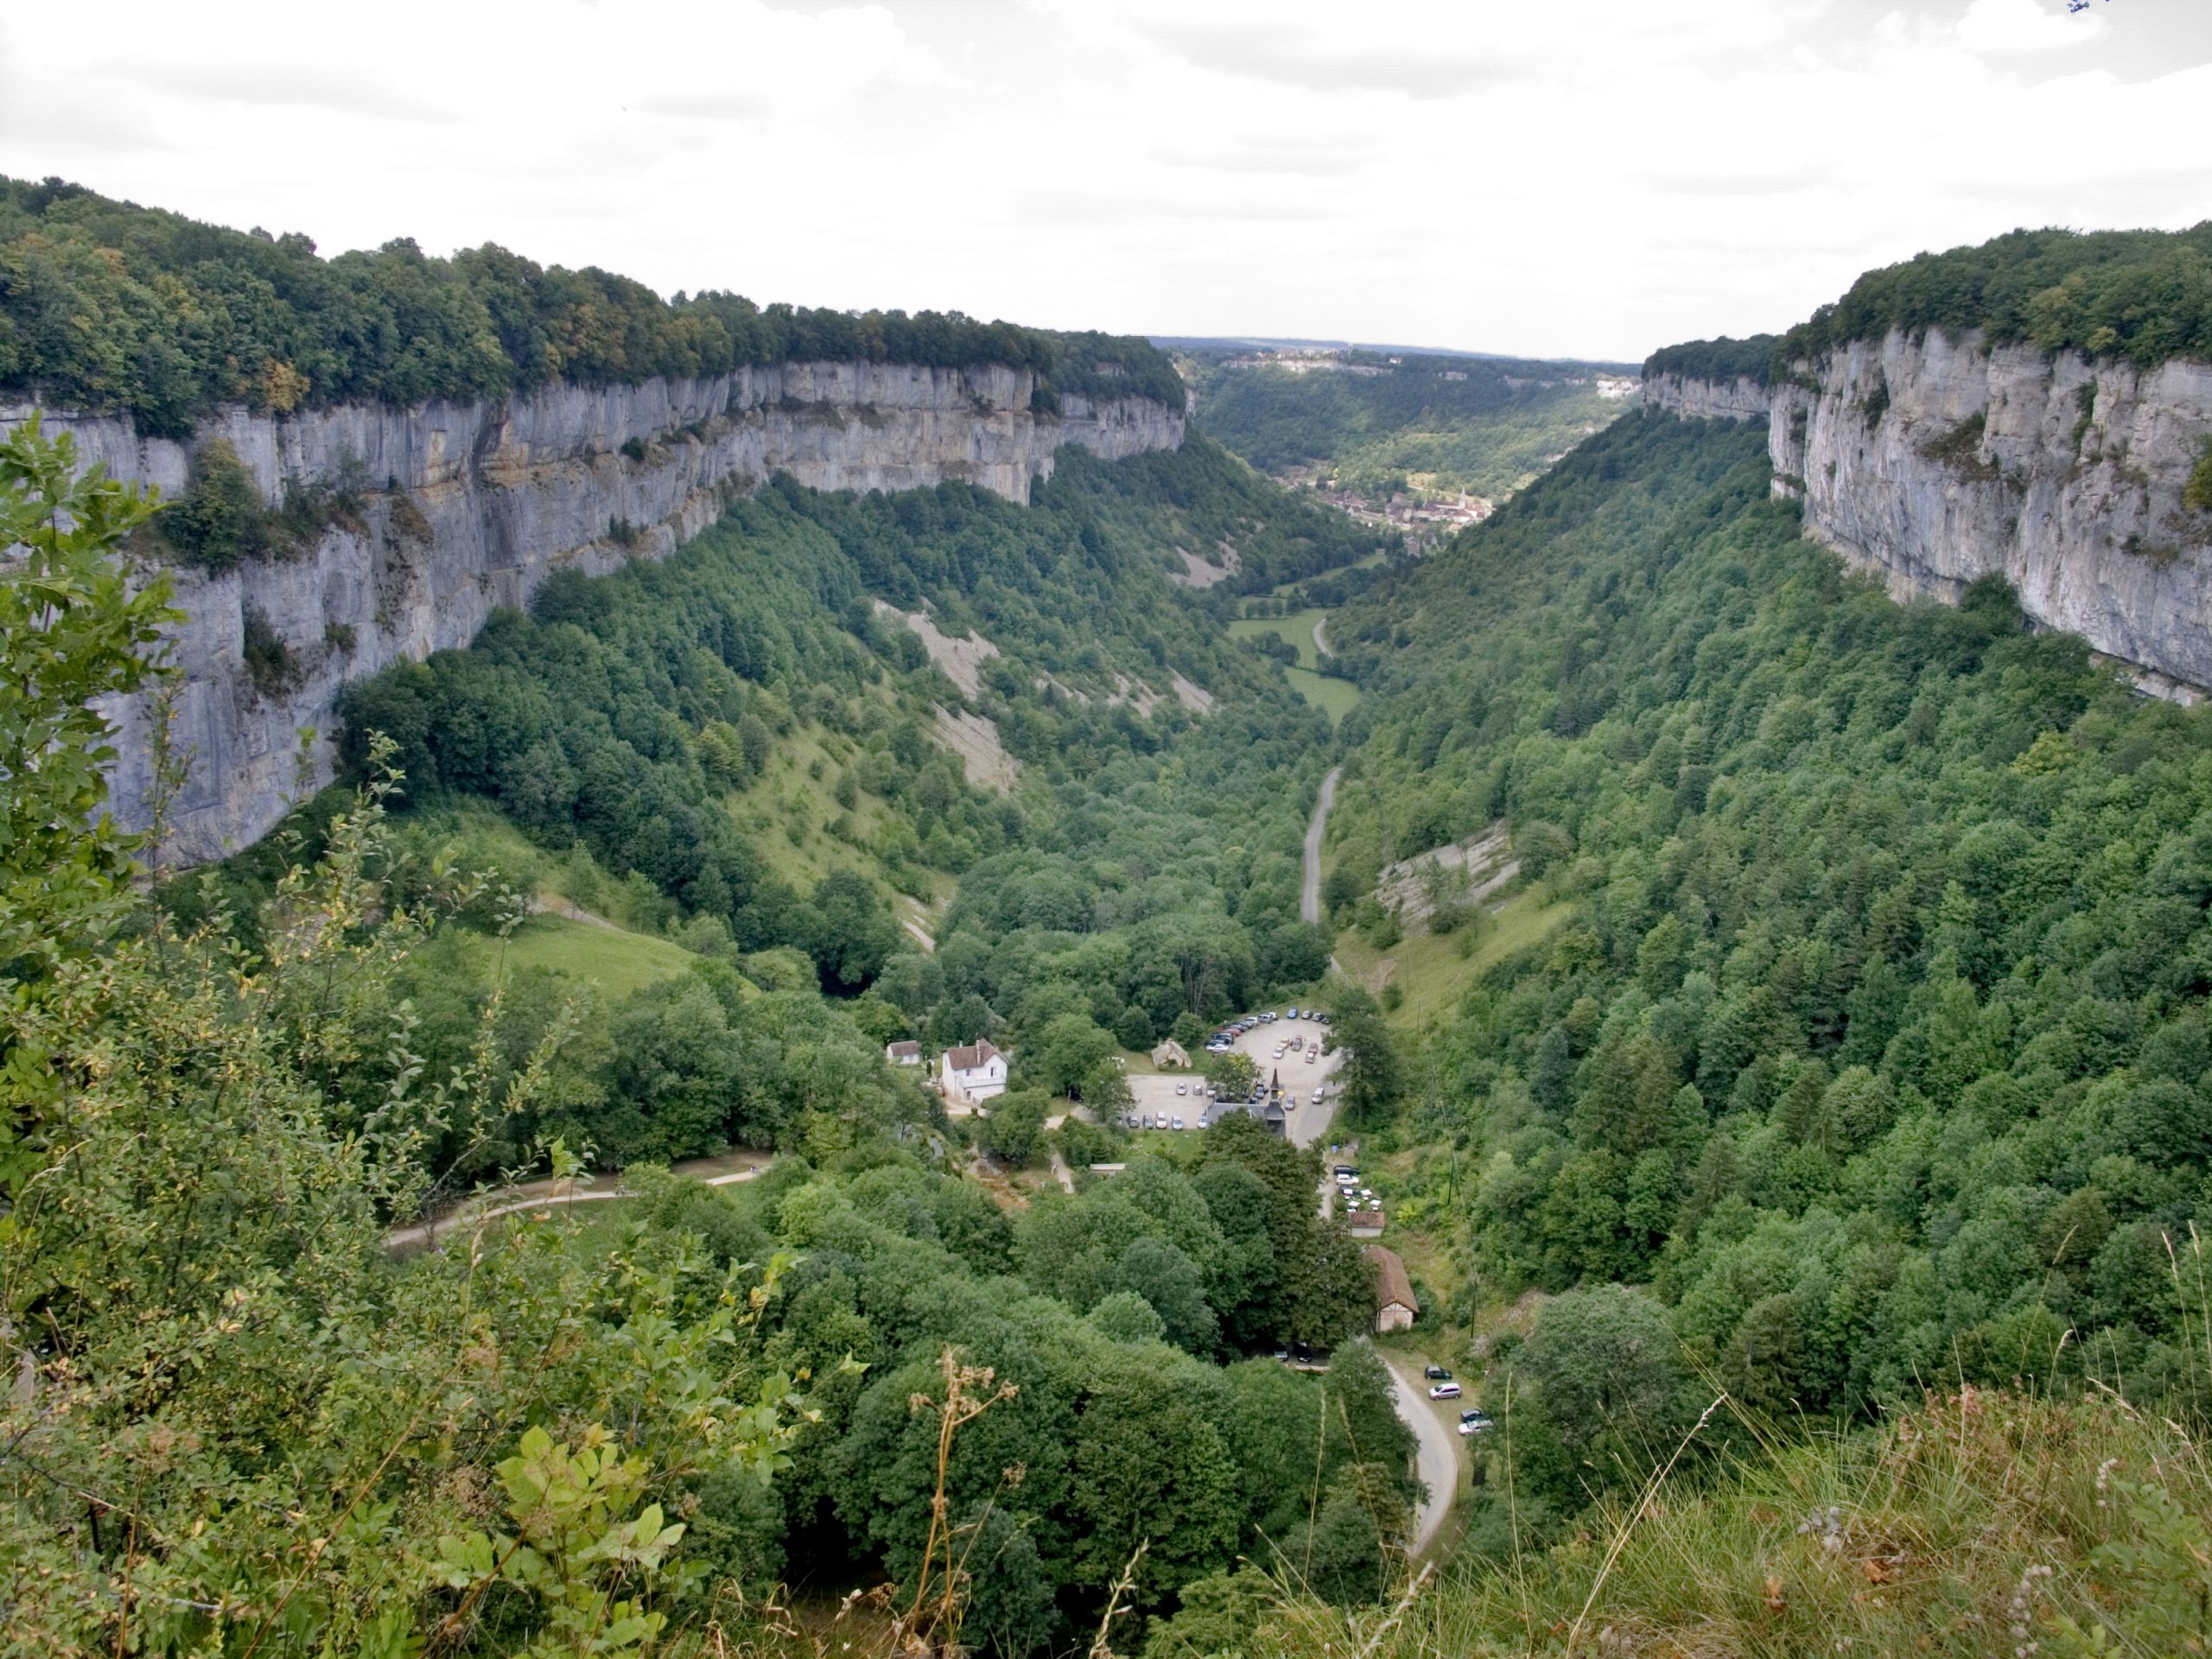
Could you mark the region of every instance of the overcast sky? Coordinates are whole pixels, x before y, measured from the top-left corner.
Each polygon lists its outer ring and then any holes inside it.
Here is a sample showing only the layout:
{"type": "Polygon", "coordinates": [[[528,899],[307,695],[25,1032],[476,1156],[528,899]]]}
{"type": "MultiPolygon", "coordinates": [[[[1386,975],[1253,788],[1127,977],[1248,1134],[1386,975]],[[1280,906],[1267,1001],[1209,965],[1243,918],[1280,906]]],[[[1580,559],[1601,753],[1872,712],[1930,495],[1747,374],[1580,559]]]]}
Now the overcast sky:
{"type": "Polygon", "coordinates": [[[1677,339],[1787,327],[1871,266],[2027,225],[2183,226],[2212,214],[2212,0],[909,0],[861,7],[793,0],[655,0],[641,4],[383,0],[372,5],[104,0],[90,7],[11,6],[0,15],[0,173],[51,175],[232,226],[307,232],[327,254],[408,235],[436,253],[489,239],[547,263],[606,265],[669,291],[713,287],[817,305],[948,308],[1039,324],[1163,334],[1293,335],[1630,359],[1677,339]]]}

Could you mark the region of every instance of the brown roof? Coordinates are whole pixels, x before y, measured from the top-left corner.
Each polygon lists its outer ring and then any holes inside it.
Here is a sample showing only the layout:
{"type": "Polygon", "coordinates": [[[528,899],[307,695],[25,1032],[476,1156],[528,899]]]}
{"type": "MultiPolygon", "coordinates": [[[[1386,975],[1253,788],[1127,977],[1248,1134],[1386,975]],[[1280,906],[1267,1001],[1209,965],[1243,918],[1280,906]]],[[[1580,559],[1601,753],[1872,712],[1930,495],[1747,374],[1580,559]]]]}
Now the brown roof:
{"type": "Polygon", "coordinates": [[[1378,1245],[1366,1246],[1363,1253],[1374,1268],[1376,1287],[1376,1302],[1378,1309],[1396,1304],[1418,1316],[1419,1309],[1404,1265],[1394,1251],[1378,1245]]]}
{"type": "Polygon", "coordinates": [[[998,1057],[999,1052],[986,1039],[980,1039],[972,1046],[957,1046],[946,1051],[945,1058],[951,1069],[957,1072],[980,1069],[988,1059],[998,1057]]]}
{"type": "Polygon", "coordinates": [[[919,1045],[918,1040],[909,1039],[892,1043],[887,1046],[887,1052],[892,1058],[919,1058],[919,1045]]]}

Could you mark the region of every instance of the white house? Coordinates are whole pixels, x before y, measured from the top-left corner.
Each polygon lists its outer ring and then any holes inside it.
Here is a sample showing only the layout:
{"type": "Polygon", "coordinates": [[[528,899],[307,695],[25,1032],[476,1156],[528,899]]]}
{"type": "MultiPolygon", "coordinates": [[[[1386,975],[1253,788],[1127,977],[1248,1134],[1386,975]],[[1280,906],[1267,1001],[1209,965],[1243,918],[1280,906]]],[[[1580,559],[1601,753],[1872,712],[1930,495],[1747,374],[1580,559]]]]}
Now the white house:
{"type": "Polygon", "coordinates": [[[908,1039],[888,1044],[886,1049],[886,1058],[891,1065],[901,1066],[920,1066],[922,1062],[919,1043],[915,1040],[908,1039]]]}
{"type": "Polygon", "coordinates": [[[1006,1058],[986,1039],[979,1039],[974,1045],[946,1049],[940,1058],[940,1087],[948,1099],[979,1102],[1003,1094],[1007,1086],[1007,1067],[1006,1058]]]}

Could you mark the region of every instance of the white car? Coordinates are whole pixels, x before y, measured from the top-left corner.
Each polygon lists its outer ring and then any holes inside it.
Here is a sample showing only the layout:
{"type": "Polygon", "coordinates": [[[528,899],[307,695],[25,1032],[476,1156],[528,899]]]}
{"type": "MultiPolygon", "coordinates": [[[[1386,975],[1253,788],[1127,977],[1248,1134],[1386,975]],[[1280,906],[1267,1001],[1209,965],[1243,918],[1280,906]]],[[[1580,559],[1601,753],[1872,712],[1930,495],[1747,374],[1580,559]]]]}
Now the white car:
{"type": "Polygon", "coordinates": [[[1431,1399],[1439,1401],[1460,1397],[1463,1390],[1457,1382],[1446,1381],[1436,1384],[1429,1389],[1428,1395],[1431,1399]]]}
{"type": "Polygon", "coordinates": [[[1179,1131],[1185,1128],[1185,1121],[1181,1116],[1178,1116],[1173,1118],[1173,1128],[1179,1131]]]}
{"type": "Polygon", "coordinates": [[[1186,1084],[1179,1082],[1175,1087],[1175,1092],[1178,1096],[1184,1096],[1188,1095],[1188,1088],[1186,1084]]]}

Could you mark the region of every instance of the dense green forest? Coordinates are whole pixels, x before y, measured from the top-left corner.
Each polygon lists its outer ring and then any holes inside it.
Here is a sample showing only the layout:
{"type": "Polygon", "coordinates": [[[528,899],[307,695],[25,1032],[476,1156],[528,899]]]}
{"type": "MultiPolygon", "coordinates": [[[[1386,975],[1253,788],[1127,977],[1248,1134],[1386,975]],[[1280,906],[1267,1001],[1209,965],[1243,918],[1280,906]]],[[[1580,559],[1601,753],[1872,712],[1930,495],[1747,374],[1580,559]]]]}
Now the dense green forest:
{"type": "Polygon", "coordinates": [[[0,179],[0,386],[30,391],[61,408],[131,414],[142,433],[177,438],[214,404],[236,403],[264,413],[356,400],[411,404],[431,397],[494,398],[560,378],[590,385],[702,374],[791,359],[890,361],[940,366],[995,363],[1036,372],[1043,405],[1055,407],[1057,392],[1146,396],[1180,407],[1183,389],[1168,359],[1144,340],[1086,334],[1059,335],[953,315],[841,311],[766,305],[716,290],[664,300],[639,283],[604,270],[547,268],[493,245],[433,258],[407,238],[324,260],[304,235],[241,232],[105,197],[70,183],[0,179]]]}
{"type": "MultiPolygon", "coordinates": [[[[1648,1652],[2190,1653],[2204,1646],[2212,1128],[2212,710],[2143,699],[2073,636],[2031,632],[2002,581],[1903,607],[1801,534],[1753,429],[1629,412],[1429,559],[1374,563],[1370,536],[1207,440],[1109,465],[1072,453],[1026,506],[961,486],[863,499],[772,484],[667,561],[548,583],[474,643],[351,689],[344,781],[225,867],[149,880],[101,807],[99,697],[147,688],[166,594],[115,561],[150,508],[24,431],[0,446],[0,1544],[9,1642],[27,1650],[362,1654],[1141,1651],[1147,1657],[1648,1652]],[[1171,1141],[1048,1116],[1074,1095],[1112,1117],[1121,1053],[1313,987],[1339,1013],[1346,1126],[1422,1288],[1410,1333],[1359,1344],[1373,1283],[1343,1224],[1316,1211],[1320,1162],[1241,1116],[1171,1141]],[[1411,1444],[1380,1352],[1452,1363],[1488,1412],[1440,1575],[1405,1560],[1411,1444]],[[1496,899],[1404,918],[1381,902],[1389,863],[1497,833],[1519,868],[1496,899]],[[1314,602],[1358,702],[1334,726],[1283,683],[1278,640],[1234,641],[1230,612],[1314,602]],[[1014,1051],[1014,1087],[982,1121],[950,1116],[882,1047],[984,1035],[1014,1051]],[[458,1214],[442,1249],[394,1229],[478,1184],[621,1166],[621,1194],[553,1215],[458,1214]],[[528,952],[546,893],[621,918],[651,969],[607,984],[528,952]],[[1300,921],[1301,830],[1327,767],[1341,765],[1319,925],[1300,921]],[[1181,588],[1181,551],[1228,549],[1236,581],[1181,588]],[[1452,992],[1415,1002],[1389,972],[1443,963],[1452,992]],[[1066,1192],[1008,1178],[1047,1149],[1071,1164],[1066,1192]],[[709,1186],[663,1166],[739,1146],[709,1186]],[[1270,1357],[1293,1342],[1335,1348],[1318,1375],[1270,1357]]],[[[2194,340],[2195,232],[2178,238],[2020,236],[1875,274],[1801,338],[1697,343],[1652,359],[1684,373],[1752,373],[1859,328],[1974,326],[2149,360],[2194,340]]]]}
{"type": "Polygon", "coordinates": [[[1893,329],[1916,335],[1936,327],[1955,339],[1977,329],[1993,343],[2028,343],[2049,353],[2069,348],[2093,357],[2118,357],[2144,369],[2175,357],[2212,358],[2212,220],[2182,232],[2016,231],[1982,244],[1929,254],[1865,273],[1839,298],[1782,335],[1688,342],[1664,348],[1647,360],[1644,372],[1720,380],[1743,375],[1764,385],[1853,340],[1878,340],[1893,329]]]}
{"type": "Polygon", "coordinates": [[[1598,396],[1598,372],[1632,372],[1624,366],[1408,353],[1397,361],[1376,353],[1349,353],[1343,360],[1360,372],[1308,372],[1236,365],[1242,352],[1186,352],[1182,359],[1196,394],[1196,416],[1205,431],[1265,473],[1319,467],[1346,489],[1383,498],[1416,474],[1426,487],[1496,497],[1511,493],[1619,410],[1620,405],[1598,396]]]}
{"type": "Polygon", "coordinates": [[[2016,231],[1981,245],[1929,254],[1864,274],[1840,300],[1782,336],[1777,355],[1782,363],[1819,359],[1842,342],[1879,338],[1893,327],[1916,334],[1935,327],[1955,337],[1978,328],[1993,340],[2030,342],[2045,351],[2075,348],[2094,357],[2118,356],[2144,368],[2176,356],[2212,357],[2212,220],[2183,232],[2016,231]]]}
{"type": "Polygon", "coordinates": [[[1689,379],[1727,383],[1741,377],[1760,385],[1769,385],[1773,378],[1777,337],[1762,334],[1738,340],[1727,337],[1671,345],[1651,354],[1643,367],[1646,378],[1671,374],[1689,379]]]}
{"type": "MultiPolygon", "coordinates": [[[[357,1652],[704,1652],[779,1628],[755,1599],[787,1580],[830,1596],[891,1579],[906,1630],[1007,1656],[1052,1649],[1109,1617],[1173,1646],[1176,1614],[1240,1595],[1242,1559],[1281,1560],[1345,1603],[1382,1593],[1414,1491],[1382,1361],[1349,1346],[1323,1377],[1244,1356],[1288,1338],[1335,1344],[1364,1320],[1371,1292],[1357,1251],[1313,1204],[1319,1162],[1243,1117],[1077,1193],[1007,1211],[971,1179],[942,1118],[886,1067],[858,1009],[777,977],[779,951],[700,950],[691,969],[601,1024],[554,977],[491,988],[467,977],[499,884],[390,816],[401,755],[425,768],[424,793],[458,791],[464,751],[500,779],[502,731],[531,721],[533,630],[556,636],[578,725],[639,726],[668,754],[756,687],[694,663],[687,701],[633,702],[617,661],[654,685],[665,668],[633,584],[668,583],[652,616],[712,626],[715,588],[754,549],[797,585],[758,587],[776,621],[749,667],[801,690],[800,655],[856,676],[874,647],[810,633],[849,595],[798,593],[896,542],[885,512],[924,514],[933,545],[968,556],[985,617],[993,534],[1028,527],[1035,556],[1070,526],[957,490],[885,504],[774,493],[671,565],[570,592],[426,672],[476,691],[475,750],[450,717],[364,747],[365,779],[260,854],[280,873],[134,889],[128,844],[99,816],[101,723],[84,696],[143,684],[165,590],[124,582],[111,548],[149,507],[26,429],[0,448],[0,531],[29,556],[0,588],[8,836],[0,841],[0,1072],[8,1081],[0,1288],[16,1380],[0,1409],[9,1641],[43,1650],[357,1652]],[[631,1163],[629,1203],[592,1221],[461,1219],[462,1247],[410,1254],[382,1238],[442,1177],[525,1138],[562,1174],[575,1168],[563,1126],[665,1155],[698,1121],[792,1153],[744,1183],[715,1189],[631,1163]]],[[[1033,871],[1008,921],[1068,946],[1099,928],[1051,906],[1147,902],[1103,846],[1065,871],[1033,871]]],[[[1153,747],[1132,728],[1123,765],[1153,747]]]]}
{"type": "MultiPolygon", "coordinates": [[[[409,1050],[439,1077],[467,1067],[490,1017],[502,1077],[520,1069],[557,1019],[569,1029],[535,1097],[480,1131],[443,1133],[425,1151],[441,1189],[534,1162],[554,1138],[605,1167],[763,1146],[815,1155],[928,1122],[932,1104],[880,1065],[880,1045],[913,1036],[939,1046],[988,1035],[1023,1052],[1023,1099],[991,1128],[992,1150],[1021,1161],[1039,1150],[1046,1092],[1114,1096],[1109,1057],[1174,1035],[1185,1043],[1274,990],[1311,985],[1326,970],[1328,933],[1298,918],[1301,819],[1330,743],[1327,720],[1289,691],[1271,658],[1231,642],[1166,578],[1161,550],[1210,530],[1238,537],[1255,572],[1292,575],[1366,551],[1371,538],[1341,516],[1276,490],[1214,445],[1106,464],[1075,450],[1027,508],[966,486],[855,499],[776,482],[673,556],[601,578],[556,575],[523,613],[497,613],[472,647],[396,667],[346,692],[344,751],[355,784],[399,772],[397,883],[414,893],[457,860],[486,878],[457,928],[398,969],[416,1022],[409,1050]],[[543,889],[668,938],[699,958],[692,973],[610,995],[543,963],[504,978],[500,950],[477,949],[543,889]],[[946,738],[952,714],[985,722],[1006,770],[977,782],[946,738]],[[976,651],[972,691],[957,686],[899,612],[976,651]],[[927,954],[899,921],[952,891],[927,954]]],[[[251,944],[288,842],[175,882],[170,902],[190,920],[222,916],[251,944]]],[[[314,850],[343,789],[302,814],[299,845],[314,850]]],[[[1113,1148],[1119,1131],[1075,1124],[1084,1162],[1113,1148]]],[[[351,1088],[387,1087],[391,1071],[365,1065],[351,1088]]]]}
{"type": "Polygon", "coordinates": [[[1513,1500],[1477,1514],[1476,1541],[1498,1550],[1649,1471],[1720,1395],[1730,1408],[1685,1456],[1719,1465],[1796,1421],[1858,1422],[1947,1382],[2076,1392],[2091,1378],[2188,1408],[2202,1379],[2173,1257],[2207,1217],[2207,1007],[2212,969],[2212,725],[2202,712],[2142,700],[2069,636],[2030,634],[2002,582],[1981,582],[1959,607],[1898,606],[1798,535],[1794,512],[1770,499],[1758,433],[1641,416],[1614,426],[1446,555],[1372,590],[1331,621],[1336,647],[1369,688],[1345,795],[1370,861],[1414,852],[1504,821],[1529,874],[1572,908],[1552,933],[1485,974],[1427,1046],[1407,1135],[1461,1151],[1470,1316],[1542,1293],[1533,1328],[1492,1348],[1516,1393],[1513,1500]]]}

